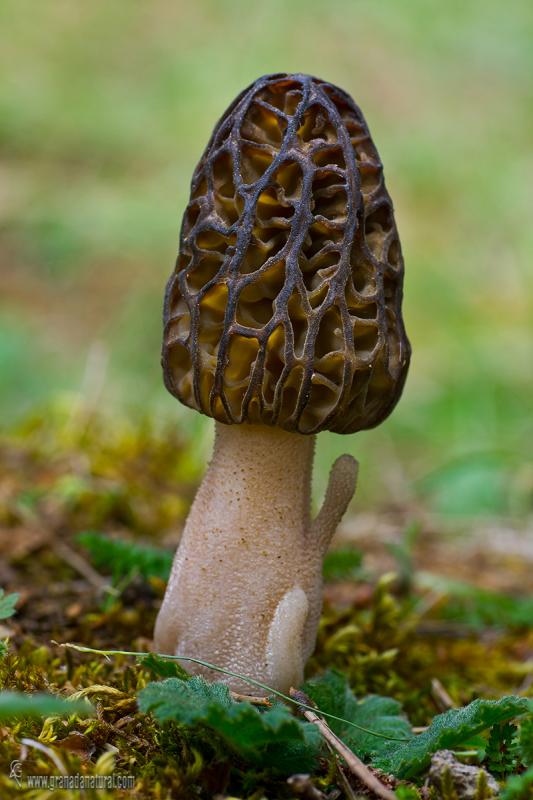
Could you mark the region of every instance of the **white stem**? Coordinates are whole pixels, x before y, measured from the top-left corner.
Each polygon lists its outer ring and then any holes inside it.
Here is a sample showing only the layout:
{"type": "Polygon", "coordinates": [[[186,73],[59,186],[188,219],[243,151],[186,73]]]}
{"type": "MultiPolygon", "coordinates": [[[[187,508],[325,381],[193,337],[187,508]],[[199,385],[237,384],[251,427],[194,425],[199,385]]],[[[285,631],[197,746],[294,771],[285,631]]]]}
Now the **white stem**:
{"type": "MultiPolygon", "coordinates": [[[[278,428],[243,424],[230,426],[217,423],[213,456],[189,514],[155,630],[155,648],[161,652],[197,657],[259,680],[283,691],[302,681],[304,663],[314,646],[321,605],[322,584],[321,573],[323,552],[345,507],[353,465],[334,468],[323,507],[314,525],[310,521],[310,498],[314,437],[286,432],[278,428]]],[[[235,679],[227,679],[233,691],[246,691],[246,684],[235,679]]]]}

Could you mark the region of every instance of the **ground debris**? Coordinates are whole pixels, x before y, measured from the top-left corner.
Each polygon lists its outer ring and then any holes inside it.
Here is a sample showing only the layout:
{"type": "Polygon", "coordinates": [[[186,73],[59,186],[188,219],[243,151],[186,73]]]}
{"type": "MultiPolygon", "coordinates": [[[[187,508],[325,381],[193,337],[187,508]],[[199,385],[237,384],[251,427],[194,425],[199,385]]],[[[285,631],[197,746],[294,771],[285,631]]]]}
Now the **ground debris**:
{"type": "Polygon", "coordinates": [[[499,784],[486,770],[478,766],[465,764],[459,761],[450,750],[441,750],[433,755],[429,775],[429,782],[435,789],[442,800],[449,800],[454,793],[459,800],[487,800],[491,797],[496,797],[499,792],[499,784]],[[484,794],[480,790],[480,786],[487,785],[484,794]]]}
{"type": "MultiPolygon", "coordinates": [[[[140,714],[135,699],[148,682],[165,677],[123,655],[108,659],[56,647],[52,640],[96,648],[150,652],[153,627],[166,584],[162,576],[122,575],[95,563],[77,535],[90,530],[131,545],[170,549],[176,542],[194,492],[197,473],[191,453],[175,434],[143,424],[126,429],[94,417],[79,430],[54,413],[29,421],[0,442],[0,589],[20,594],[15,615],[1,622],[0,689],[27,692],[45,691],[67,696],[90,696],[97,710],[95,718],[49,718],[45,720],[18,720],[0,725],[0,798],[11,797],[10,764],[20,758],[23,738],[42,743],[61,760],[69,774],[95,775],[112,757],[116,773],[135,776],[135,792],[116,792],[113,797],[155,800],[225,797],[283,800],[293,797],[328,798],[374,797],[367,786],[350,775],[347,765],[326,752],[309,776],[280,777],[236,760],[215,737],[174,724],[161,727],[152,716],[140,714]]],[[[471,610],[462,605],[452,617],[441,614],[447,598],[415,580],[422,572],[443,575],[460,561],[462,578],[480,586],[497,571],[490,557],[459,558],[460,541],[446,537],[433,522],[416,542],[411,558],[415,574],[392,575],[396,565],[384,543],[359,540],[362,565],[352,551],[344,566],[342,552],[337,553],[335,578],[325,582],[325,601],[315,652],[307,665],[307,679],[333,668],[344,674],[358,699],[375,693],[398,701],[414,726],[424,728],[442,708],[467,704],[477,696],[498,697],[509,692],[533,696],[533,629],[524,625],[473,628],[471,610]],[[351,569],[350,579],[342,578],[343,567],[351,569]]],[[[54,775],[54,763],[44,753],[29,747],[23,766],[24,774],[54,775]]],[[[431,798],[437,787],[401,786],[384,774],[378,776],[386,788],[408,799],[431,798]]],[[[514,560],[499,564],[497,589],[524,583],[514,560]]],[[[399,537],[408,509],[393,517],[383,508],[383,524],[399,537]]],[[[234,699],[255,702],[254,697],[234,699]]]]}

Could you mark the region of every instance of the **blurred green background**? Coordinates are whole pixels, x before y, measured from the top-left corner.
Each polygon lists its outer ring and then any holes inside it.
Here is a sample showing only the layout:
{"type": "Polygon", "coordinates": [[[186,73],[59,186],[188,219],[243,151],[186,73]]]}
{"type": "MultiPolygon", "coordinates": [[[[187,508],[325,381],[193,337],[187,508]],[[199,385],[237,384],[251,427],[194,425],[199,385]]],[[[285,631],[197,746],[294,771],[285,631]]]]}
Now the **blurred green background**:
{"type": "Polygon", "coordinates": [[[0,392],[3,425],[60,397],[93,394],[101,408],[116,414],[174,420],[192,440],[202,460],[208,451],[210,422],[181,407],[163,388],[159,363],[162,291],[172,268],[191,174],[217,119],[239,91],[264,72],[306,71],[341,85],[361,104],[384,162],[388,187],[394,201],[406,264],[405,321],[413,347],[413,361],[404,396],[392,417],[376,430],[348,437],[320,435],[316,491],[321,491],[332,457],[346,450],[361,460],[360,506],[428,503],[431,510],[458,515],[512,515],[525,520],[533,507],[533,225],[532,221],[533,7],[530,0],[451,0],[441,3],[358,0],[271,0],[263,4],[229,0],[92,2],[3,0],[0,6],[0,266],[1,273],[0,392]]]}

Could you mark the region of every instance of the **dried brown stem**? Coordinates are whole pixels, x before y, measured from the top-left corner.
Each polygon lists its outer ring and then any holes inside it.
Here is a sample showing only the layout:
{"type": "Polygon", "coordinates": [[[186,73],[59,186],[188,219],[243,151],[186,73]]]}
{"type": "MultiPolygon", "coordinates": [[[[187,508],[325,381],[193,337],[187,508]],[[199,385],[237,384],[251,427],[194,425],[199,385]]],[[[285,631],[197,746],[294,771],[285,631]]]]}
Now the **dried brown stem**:
{"type": "Polygon", "coordinates": [[[253,696],[239,693],[239,692],[230,691],[230,694],[233,700],[237,702],[247,702],[256,705],[264,706],[269,707],[272,705],[269,699],[266,697],[253,696]]]}

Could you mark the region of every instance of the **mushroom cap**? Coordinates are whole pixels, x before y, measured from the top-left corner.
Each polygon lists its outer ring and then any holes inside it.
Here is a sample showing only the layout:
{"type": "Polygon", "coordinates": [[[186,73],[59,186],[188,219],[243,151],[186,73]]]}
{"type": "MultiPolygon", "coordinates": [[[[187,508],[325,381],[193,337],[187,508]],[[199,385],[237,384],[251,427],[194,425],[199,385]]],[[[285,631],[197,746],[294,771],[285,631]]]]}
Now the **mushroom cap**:
{"type": "Polygon", "coordinates": [[[382,165],[362,113],[348,94],[325,81],[303,74],[279,74],[262,77],[239,95],[219,121],[192,178],[190,199],[182,223],[179,255],[165,294],[162,362],[166,388],[185,404],[224,423],[260,423],[310,435],[325,429],[345,434],[375,426],[389,415],[401,395],[411,351],[401,316],[403,261],[391,200],[384,183],[382,165]]]}

